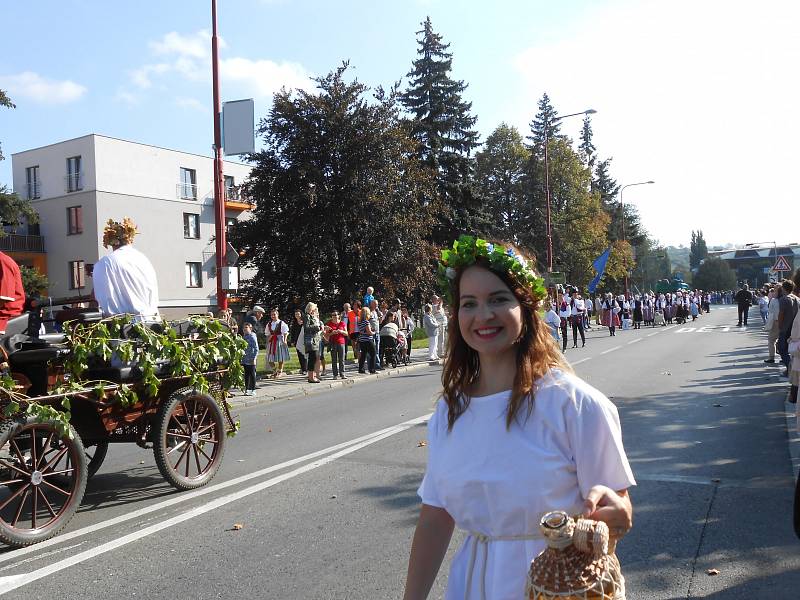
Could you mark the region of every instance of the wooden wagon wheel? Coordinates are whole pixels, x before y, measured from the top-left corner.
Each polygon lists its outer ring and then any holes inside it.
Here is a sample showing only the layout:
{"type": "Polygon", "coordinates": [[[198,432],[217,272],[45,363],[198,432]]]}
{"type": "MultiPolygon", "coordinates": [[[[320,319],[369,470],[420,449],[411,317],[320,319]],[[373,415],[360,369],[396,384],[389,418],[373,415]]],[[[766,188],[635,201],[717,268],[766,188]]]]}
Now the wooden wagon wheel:
{"type": "Polygon", "coordinates": [[[212,396],[199,393],[191,388],[183,388],[175,392],[162,404],[156,417],[154,445],[154,451],[156,463],[164,478],[175,487],[182,490],[193,489],[204,485],[213,478],[221,465],[226,434],[222,411],[212,396]]]}
{"type": "Polygon", "coordinates": [[[33,417],[9,420],[0,425],[0,540],[15,547],[22,547],[43,541],[57,534],[72,518],[84,495],[87,478],[87,468],[83,445],[75,430],[70,427],[71,437],[62,437],[54,422],[36,422],[33,417]]]}

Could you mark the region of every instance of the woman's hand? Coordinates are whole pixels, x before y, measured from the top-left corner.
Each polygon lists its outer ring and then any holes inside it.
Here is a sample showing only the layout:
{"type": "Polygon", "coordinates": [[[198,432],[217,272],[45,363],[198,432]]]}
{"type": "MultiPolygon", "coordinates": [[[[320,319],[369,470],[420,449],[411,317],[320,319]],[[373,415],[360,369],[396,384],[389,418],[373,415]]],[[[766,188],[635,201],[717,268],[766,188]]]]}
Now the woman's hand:
{"type": "Polygon", "coordinates": [[[584,502],[583,516],[593,520],[602,521],[608,525],[611,539],[617,540],[624,536],[632,527],[632,505],[627,490],[616,491],[606,486],[599,485],[591,488],[584,502]]]}

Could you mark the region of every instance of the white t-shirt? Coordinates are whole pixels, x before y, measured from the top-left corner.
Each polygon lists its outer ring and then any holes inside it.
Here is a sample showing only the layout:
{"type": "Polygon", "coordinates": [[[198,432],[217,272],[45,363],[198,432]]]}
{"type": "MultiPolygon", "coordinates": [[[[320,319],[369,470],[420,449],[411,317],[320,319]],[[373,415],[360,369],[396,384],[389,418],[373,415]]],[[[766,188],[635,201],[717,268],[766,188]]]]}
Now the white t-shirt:
{"type": "Polygon", "coordinates": [[[155,270],[147,257],[130,245],[126,245],[103,257],[95,265],[93,271],[93,287],[95,297],[104,315],[127,314],[139,315],[145,319],[159,319],[158,302],[158,285],[155,270]]]}
{"type": "Polygon", "coordinates": [[[586,308],[585,301],[581,298],[576,298],[571,304],[571,314],[574,316],[584,313],[586,308]]]}
{"type": "MultiPolygon", "coordinates": [[[[428,463],[426,473],[418,492],[424,504],[446,509],[460,529],[490,536],[540,535],[539,520],[545,512],[565,509],[570,515],[581,511],[585,497],[593,485],[605,485],[615,490],[625,489],[636,484],[624,451],[617,409],[603,394],[573,375],[553,370],[537,383],[533,412],[526,420],[525,406],[521,410],[517,421],[506,430],[506,413],[510,391],[472,399],[467,409],[457,420],[451,432],[447,432],[447,404],[441,399],[428,425],[428,463]]],[[[485,598],[498,599],[523,598],[530,561],[545,548],[544,540],[489,541],[486,548],[478,547],[472,582],[466,581],[474,537],[469,534],[452,561],[445,600],[463,600],[469,585],[471,598],[480,598],[480,575],[486,559],[485,598]]]]}

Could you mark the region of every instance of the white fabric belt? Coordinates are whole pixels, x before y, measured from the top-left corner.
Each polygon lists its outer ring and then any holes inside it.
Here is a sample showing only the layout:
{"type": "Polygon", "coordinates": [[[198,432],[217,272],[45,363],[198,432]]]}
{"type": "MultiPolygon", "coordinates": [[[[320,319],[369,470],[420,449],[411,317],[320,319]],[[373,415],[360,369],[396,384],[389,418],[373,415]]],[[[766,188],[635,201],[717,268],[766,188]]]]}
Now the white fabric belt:
{"type": "Polygon", "coordinates": [[[485,580],[488,558],[488,545],[490,542],[503,541],[516,541],[537,540],[544,539],[543,535],[539,532],[535,533],[516,535],[491,536],[481,533],[467,530],[467,534],[472,537],[469,565],[467,573],[467,587],[465,596],[465,600],[469,600],[471,591],[475,564],[479,545],[483,548],[483,558],[480,576],[480,582],[481,600],[486,600],[485,580]]]}

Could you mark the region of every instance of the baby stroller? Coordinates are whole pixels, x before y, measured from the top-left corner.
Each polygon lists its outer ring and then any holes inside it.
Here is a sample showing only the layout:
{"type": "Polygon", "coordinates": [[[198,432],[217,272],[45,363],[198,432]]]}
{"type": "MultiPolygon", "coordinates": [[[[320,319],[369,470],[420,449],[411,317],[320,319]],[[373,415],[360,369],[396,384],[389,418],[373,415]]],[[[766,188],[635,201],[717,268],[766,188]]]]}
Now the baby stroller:
{"type": "Polygon", "coordinates": [[[380,349],[382,357],[382,364],[385,365],[388,363],[395,369],[400,362],[400,355],[398,347],[399,346],[397,338],[390,336],[382,336],[380,338],[380,349]]]}
{"type": "Polygon", "coordinates": [[[398,332],[397,343],[397,349],[399,356],[399,362],[407,366],[409,362],[408,349],[408,344],[405,332],[401,331],[398,332]]]}

